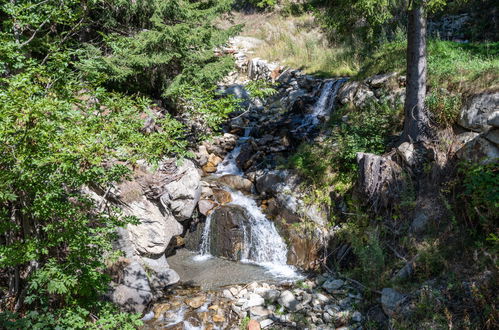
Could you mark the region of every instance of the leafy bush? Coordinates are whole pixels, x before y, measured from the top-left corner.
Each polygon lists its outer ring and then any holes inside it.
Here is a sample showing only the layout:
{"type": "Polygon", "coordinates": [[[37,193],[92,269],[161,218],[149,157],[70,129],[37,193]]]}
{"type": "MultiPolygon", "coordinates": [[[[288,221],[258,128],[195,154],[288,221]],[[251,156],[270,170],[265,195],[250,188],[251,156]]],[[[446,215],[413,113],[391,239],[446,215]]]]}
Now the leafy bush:
{"type": "Polygon", "coordinates": [[[499,209],[499,171],[496,163],[490,164],[461,164],[460,171],[463,179],[462,184],[464,189],[460,197],[460,199],[465,207],[466,216],[471,227],[482,241],[482,243],[487,243],[493,246],[496,251],[499,250],[497,225],[496,220],[499,209]]]}
{"type": "Polygon", "coordinates": [[[439,89],[437,90],[433,90],[427,94],[426,99],[426,105],[430,111],[433,117],[437,124],[444,127],[448,127],[453,125],[457,121],[462,103],[461,97],[457,95],[450,94],[444,90],[439,89]]]}

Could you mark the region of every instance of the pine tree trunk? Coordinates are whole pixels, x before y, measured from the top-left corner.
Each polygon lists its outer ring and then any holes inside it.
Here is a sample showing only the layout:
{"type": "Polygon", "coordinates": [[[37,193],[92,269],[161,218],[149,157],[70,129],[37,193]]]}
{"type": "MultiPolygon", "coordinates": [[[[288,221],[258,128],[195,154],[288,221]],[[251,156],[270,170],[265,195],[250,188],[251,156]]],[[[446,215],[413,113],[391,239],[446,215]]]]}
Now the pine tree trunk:
{"type": "Polygon", "coordinates": [[[402,137],[402,141],[409,141],[415,143],[423,141],[427,139],[429,131],[429,119],[425,107],[426,83],[427,68],[426,45],[426,14],[423,1],[414,1],[409,11],[408,18],[407,65],[407,82],[405,106],[404,105],[405,113],[404,129],[402,137]]]}

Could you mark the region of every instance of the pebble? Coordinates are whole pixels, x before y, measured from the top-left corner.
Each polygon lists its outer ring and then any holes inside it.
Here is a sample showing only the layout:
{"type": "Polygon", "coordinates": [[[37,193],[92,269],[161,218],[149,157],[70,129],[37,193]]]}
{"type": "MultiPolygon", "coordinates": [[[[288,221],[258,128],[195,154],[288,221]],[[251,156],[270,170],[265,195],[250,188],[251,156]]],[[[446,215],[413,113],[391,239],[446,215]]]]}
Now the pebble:
{"type": "Polygon", "coordinates": [[[270,319],[266,319],[261,321],[260,320],[260,324],[261,328],[265,328],[269,326],[274,323],[274,321],[270,319]]]}

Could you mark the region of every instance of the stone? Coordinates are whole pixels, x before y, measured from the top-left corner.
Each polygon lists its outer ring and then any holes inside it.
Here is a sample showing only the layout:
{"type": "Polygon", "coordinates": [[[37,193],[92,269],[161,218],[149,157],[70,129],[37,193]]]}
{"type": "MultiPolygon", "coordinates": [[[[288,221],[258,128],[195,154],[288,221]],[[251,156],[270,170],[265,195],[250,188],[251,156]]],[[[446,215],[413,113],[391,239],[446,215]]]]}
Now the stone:
{"type": "Polygon", "coordinates": [[[351,319],[354,322],[362,322],[362,314],[360,312],[356,311],[352,314],[351,319]]]}
{"type": "Polygon", "coordinates": [[[368,101],[372,99],[376,99],[374,93],[369,87],[364,84],[359,84],[355,92],[355,94],[352,100],[352,103],[357,107],[361,107],[365,105],[368,101]]]}
{"type": "Polygon", "coordinates": [[[282,292],[278,300],[279,304],[287,309],[292,312],[298,311],[301,307],[299,302],[296,298],[291,291],[287,290],[282,292]]]}
{"type": "Polygon", "coordinates": [[[121,284],[114,288],[111,295],[111,301],[122,308],[126,311],[134,313],[143,313],[145,309],[149,304],[152,300],[153,296],[149,286],[140,288],[121,284]]]}
{"type": "Polygon", "coordinates": [[[198,203],[198,208],[200,213],[206,216],[209,215],[214,208],[218,207],[219,204],[213,201],[206,199],[201,199],[198,203]]]}
{"type": "Polygon", "coordinates": [[[225,322],[225,317],[222,315],[215,314],[212,318],[215,323],[221,323],[225,322]]]}
{"type": "Polygon", "coordinates": [[[248,323],[247,329],[250,330],[259,330],[261,329],[260,324],[258,321],[254,320],[250,320],[248,323]]]}
{"type": "Polygon", "coordinates": [[[215,167],[222,162],[223,159],[220,157],[214,154],[209,154],[208,159],[208,163],[215,167]]]}
{"type": "Polygon", "coordinates": [[[270,313],[271,315],[271,311],[261,306],[254,306],[250,308],[250,315],[253,317],[260,319],[267,317],[270,313]]]}
{"type": "Polygon", "coordinates": [[[499,129],[492,129],[485,133],[484,138],[493,143],[497,146],[499,146],[499,129]]]}
{"type": "Polygon", "coordinates": [[[140,259],[144,267],[144,268],[148,270],[148,275],[149,281],[151,288],[158,291],[162,290],[166,287],[176,283],[181,279],[174,269],[170,269],[168,264],[166,260],[166,256],[164,254],[157,258],[153,258],[141,257],[140,259]]]}
{"type": "Polygon", "coordinates": [[[212,255],[226,258],[230,260],[239,261],[243,250],[244,238],[244,227],[248,225],[249,221],[248,215],[242,207],[235,205],[223,205],[213,211],[211,215],[211,229],[210,251],[212,255]]]}
{"type": "Polygon", "coordinates": [[[338,99],[341,104],[345,105],[351,102],[353,102],[354,97],[357,90],[360,85],[360,82],[356,81],[349,81],[342,85],[338,92],[338,99]]]}
{"type": "Polygon", "coordinates": [[[251,293],[249,294],[249,298],[247,301],[243,306],[243,309],[252,308],[250,307],[259,306],[265,304],[265,302],[264,298],[263,298],[257,294],[253,293],[251,293]]]}
{"type": "Polygon", "coordinates": [[[201,308],[199,307],[203,306],[206,301],[206,296],[202,295],[197,296],[192,298],[186,298],[184,302],[189,306],[194,309],[201,308]]]}
{"type": "Polygon", "coordinates": [[[499,111],[494,111],[489,117],[487,121],[487,124],[493,127],[498,128],[499,128],[499,111]]]}
{"type": "Polygon", "coordinates": [[[489,118],[496,116],[495,113],[499,111],[499,93],[483,93],[475,95],[468,100],[461,109],[460,116],[458,122],[462,127],[475,131],[484,132],[490,128],[488,122],[489,118]]]}
{"type": "Polygon", "coordinates": [[[414,164],[415,156],[415,151],[413,143],[405,142],[398,147],[397,148],[397,152],[402,158],[407,165],[411,166],[414,164]]]}
{"type": "Polygon", "coordinates": [[[163,304],[155,305],[153,309],[153,312],[154,318],[159,319],[160,319],[165,312],[171,309],[171,305],[169,303],[165,303],[163,304]]]}
{"type": "Polygon", "coordinates": [[[274,321],[270,319],[266,319],[261,321],[260,322],[260,326],[261,328],[265,328],[273,324],[274,322],[274,321]]]}
{"type": "Polygon", "coordinates": [[[324,288],[327,292],[332,293],[340,288],[344,285],[344,281],[340,279],[335,279],[337,280],[328,280],[324,283],[322,284],[322,288],[324,288]]]}
{"type": "Polygon", "coordinates": [[[457,135],[456,138],[459,143],[463,145],[469,142],[478,136],[479,136],[479,133],[473,132],[464,132],[462,133],[457,135]]]}
{"type": "Polygon", "coordinates": [[[201,182],[200,184],[201,176],[191,160],[183,160],[183,164],[180,166],[176,175],[182,175],[178,180],[168,183],[165,187],[165,192],[160,199],[165,208],[169,208],[172,212],[172,213],[178,221],[183,221],[191,217],[201,195],[201,182]]]}
{"type": "Polygon", "coordinates": [[[230,290],[226,289],[224,289],[222,294],[224,298],[232,300],[234,300],[234,295],[232,294],[230,290]]]}
{"type": "Polygon", "coordinates": [[[262,294],[262,295],[267,302],[273,303],[279,299],[281,293],[277,290],[270,289],[266,291],[262,294]]]}
{"type": "Polygon", "coordinates": [[[253,183],[249,180],[241,176],[235,175],[225,175],[217,180],[221,183],[235,190],[237,190],[242,191],[247,193],[251,193],[253,189],[253,183]]]}
{"type": "Polygon", "coordinates": [[[499,148],[495,144],[484,138],[479,136],[466,144],[460,149],[457,152],[458,158],[467,160],[483,164],[487,164],[491,163],[496,162],[499,157],[499,148]]]}
{"type": "Polygon", "coordinates": [[[169,213],[163,214],[157,205],[148,200],[146,197],[142,196],[139,200],[131,202],[124,209],[125,213],[139,218],[139,224],[135,225],[130,224],[126,227],[130,235],[130,239],[133,244],[135,249],[139,254],[147,256],[159,256],[164,253],[173,236],[181,235],[183,231],[182,225],[169,213]]]}
{"type": "Polygon", "coordinates": [[[232,197],[230,193],[230,192],[227,191],[222,189],[214,188],[212,190],[216,200],[219,204],[223,205],[231,202],[232,201],[232,197]]]}
{"type": "Polygon", "coordinates": [[[392,73],[381,74],[373,76],[367,79],[366,81],[371,87],[376,88],[385,87],[390,80],[396,80],[397,73],[395,72],[390,72],[392,73]]]}
{"type": "Polygon", "coordinates": [[[205,164],[207,165],[202,166],[202,170],[206,173],[215,173],[217,171],[217,167],[210,164],[205,164]]]}
{"type": "Polygon", "coordinates": [[[408,262],[393,276],[393,280],[402,280],[411,277],[414,272],[414,263],[412,262],[408,262]]]}
{"type": "Polygon", "coordinates": [[[399,313],[401,306],[406,300],[406,296],[391,288],[383,288],[381,298],[381,303],[384,313],[390,317],[392,317],[398,313],[399,313]]]}
{"type": "Polygon", "coordinates": [[[419,234],[424,232],[428,225],[428,224],[431,220],[426,211],[420,210],[416,210],[414,218],[409,229],[411,233],[414,233],[419,234]]]}

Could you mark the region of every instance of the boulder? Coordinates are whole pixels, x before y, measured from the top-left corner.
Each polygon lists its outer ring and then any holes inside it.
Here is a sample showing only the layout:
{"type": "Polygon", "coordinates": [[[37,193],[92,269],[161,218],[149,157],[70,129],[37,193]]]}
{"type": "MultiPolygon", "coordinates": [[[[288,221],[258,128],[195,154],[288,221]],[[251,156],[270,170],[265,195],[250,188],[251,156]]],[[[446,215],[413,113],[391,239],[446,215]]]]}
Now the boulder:
{"type": "Polygon", "coordinates": [[[393,317],[400,313],[402,305],[406,301],[407,297],[406,296],[391,288],[384,288],[382,291],[381,302],[383,310],[388,317],[393,317]]]}
{"type": "Polygon", "coordinates": [[[457,151],[457,156],[461,159],[463,159],[475,162],[479,162],[482,164],[487,164],[491,163],[496,162],[499,157],[499,148],[495,144],[484,138],[480,136],[478,136],[464,145],[462,148],[457,151]]]}
{"type": "Polygon", "coordinates": [[[111,301],[127,311],[137,313],[142,313],[153,298],[152,292],[147,275],[147,274],[141,264],[137,261],[132,261],[122,270],[121,283],[113,288],[110,296],[111,301]]]}
{"type": "Polygon", "coordinates": [[[253,183],[249,180],[240,176],[236,175],[223,175],[218,181],[223,184],[235,190],[237,190],[242,191],[247,193],[251,193],[253,189],[253,183]]]}
{"type": "Polygon", "coordinates": [[[214,211],[211,216],[211,230],[210,253],[215,256],[223,257],[228,259],[237,261],[241,259],[242,252],[244,247],[244,233],[245,227],[248,223],[248,217],[245,210],[241,207],[236,205],[223,205],[214,211]]]}
{"type": "Polygon", "coordinates": [[[496,128],[489,130],[488,132],[484,134],[484,138],[493,143],[497,146],[499,146],[499,129],[494,129],[496,128]]]}
{"type": "Polygon", "coordinates": [[[397,152],[402,158],[407,165],[412,166],[414,163],[416,155],[415,156],[415,151],[414,146],[412,143],[408,142],[404,142],[398,147],[397,148],[397,152]]]}
{"type": "Polygon", "coordinates": [[[484,94],[479,94],[472,97],[465,103],[461,109],[460,115],[458,123],[463,127],[475,131],[484,132],[490,128],[488,122],[489,118],[495,118],[497,112],[499,114],[499,93],[482,93],[484,94]]]}
{"type": "Polygon", "coordinates": [[[170,269],[168,264],[165,257],[167,256],[163,255],[158,258],[152,258],[142,257],[141,260],[144,267],[148,272],[148,277],[150,286],[154,290],[160,291],[169,286],[177,283],[180,279],[179,275],[172,269],[170,269]]]}
{"type": "Polygon", "coordinates": [[[225,190],[217,188],[212,188],[213,194],[217,202],[222,205],[229,203],[233,200],[232,199],[231,193],[225,190]]]}
{"type": "Polygon", "coordinates": [[[496,128],[499,128],[499,112],[497,111],[493,113],[489,116],[487,123],[489,125],[496,128]]]}
{"type": "Polygon", "coordinates": [[[215,202],[207,199],[201,199],[198,203],[198,208],[200,213],[206,216],[210,214],[212,210],[218,206],[218,203],[215,202]]]}
{"type": "Polygon", "coordinates": [[[175,217],[178,221],[183,221],[190,218],[200,198],[201,192],[201,183],[200,185],[201,176],[191,160],[184,160],[176,175],[181,177],[177,180],[169,183],[165,186],[165,193],[160,197],[161,201],[165,207],[170,209],[175,217]]]}
{"type": "Polygon", "coordinates": [[[140,255],[149,256],[158,256],[164,253],[172,237],[183,233],[183,228],[166,209],[166,215],[162,213],[158,206],[142,196],[140,200],[133,202],[126,207],[125,211],[128,215],[135,216],[140,222],[136,225],[128,224],[127,229],[135,249],[140,255]]]}

